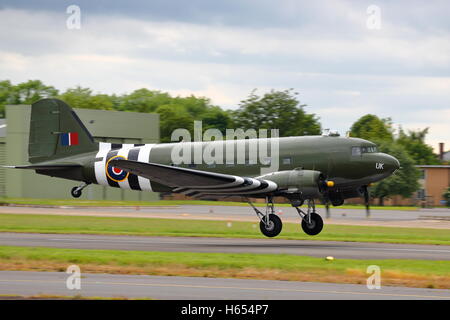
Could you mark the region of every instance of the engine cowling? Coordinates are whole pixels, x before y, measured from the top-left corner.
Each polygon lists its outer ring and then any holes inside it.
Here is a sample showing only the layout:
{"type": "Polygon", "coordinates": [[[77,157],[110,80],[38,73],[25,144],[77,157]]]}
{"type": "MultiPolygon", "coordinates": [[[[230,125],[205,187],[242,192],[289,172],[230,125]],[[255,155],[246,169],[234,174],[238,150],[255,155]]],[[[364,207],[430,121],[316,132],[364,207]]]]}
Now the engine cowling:
{"type": "Polygon", "coordinates": [[[319,198],[323,189],[324,185],[324,178],[321,172],[313,170],[289,170],[285,171],[280,171],[271,173],[258,177],[265,180],[269,180],[275,182],[278,186],[278,191],[284,191],[287,193],[300,193],[303,199],[310,198],[319,198]]]}

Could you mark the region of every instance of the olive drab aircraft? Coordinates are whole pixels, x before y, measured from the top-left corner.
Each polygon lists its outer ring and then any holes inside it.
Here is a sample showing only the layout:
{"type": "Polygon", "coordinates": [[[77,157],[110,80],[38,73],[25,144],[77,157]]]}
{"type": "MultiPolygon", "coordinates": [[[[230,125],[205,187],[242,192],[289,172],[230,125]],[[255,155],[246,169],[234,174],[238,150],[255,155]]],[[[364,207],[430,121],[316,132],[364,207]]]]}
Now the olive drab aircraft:
{"type": "MultiPolygon", "coordinates": [[[[333,134],[313,136],[266,138],[266,142],[276,138],[278,145],[277,159],[279,166],[277,171],[261,174],[264,164],[252,162],[246,158],[244,163],[231,163],[227,160],[209,164],[174,164],[172,160],[172,149],[181,144],[185,147],[203,150],[212,144],[219,144],[225,141],[160,143],[156,144],[120,144],[96,142],[73,110],[63,101],[55,99],[43,99],[33,104],[31,110],[28,165],[7,166],[11,168],[35,170],[38,174],[79,181],[79,185],[72,188],[71,193],[73,197],[80,197],[84,188],[91,184],[143,191],[183,193],[196,198],[219,198],[233,196],[245,197],[260,220],[260,230],[267,237],[275,237],[282,231],[282,220],[275,214],[273,199],[279,196],[285,197],[299,214],[303,231],[309,235],[318,235],[323,229],[323,219],[316,212],[314,200],[318,199],[336,206],[341,206],[346,198],[364,197],[367,205],[369,200],[368,186],[391,175],[401,167],[398,160],[390,155],[378,152],[376,145],[370,141],[333,134]],[[266,209],[261,211],[250,202],[249,198],[263,198],[266,202],[266,209]],[[306,201],[306,208],[300,208],[306,201]]],[[[236,144],[240,140],[233,140],[226,143],[236,144]]]]}

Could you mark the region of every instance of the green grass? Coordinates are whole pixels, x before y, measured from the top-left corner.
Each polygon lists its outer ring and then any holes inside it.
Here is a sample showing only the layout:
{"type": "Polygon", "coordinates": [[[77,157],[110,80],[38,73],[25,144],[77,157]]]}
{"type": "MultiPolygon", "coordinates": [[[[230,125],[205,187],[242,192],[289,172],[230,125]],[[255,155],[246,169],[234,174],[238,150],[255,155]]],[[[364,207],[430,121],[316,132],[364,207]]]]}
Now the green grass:
{"type": "MultiPolygon", "coordinates": [[[[4,198],[0,200],[0,204],[38,205],[51,206],[100,206],[104,207],[115,206],[169,206],[192,205],[205,205],[236,206],[248,206],[248,203],[244,202],[213,201],[197,200],[170,200],[148,201],[117,201],[103,200],[99,201],[95,200],[69,199],[42,199],[20,198],[4,198]]],[[[417,210],[417,207],[405,206],[372,206],[372,210],[395,210],[406,211],[417,210]]],[[[346,209],[365,209],[364,205],[344,205],[337,208],[346,209]]],[[[277,203],[276,206],[285,207],[289,207],[292,205],[285,203],[277,203]]],[[[265,206],[265,203],[255,203],[255,205],[260,207],[265,206]]],[[[317,205],[317,207],[321,208],[325,207],[322,205],[317,205]]]]}
{"type": "MultiPolygon", "coordinates": [[[[0,232],[62,233],[77,234],[101,234],[124,235],[153,236],[184,236],[207,237],[256,238],[264,238],[259,229],[259,222],[243,222],[233,221],[229,228],[226,221],[193,220],[144,218],[98,217],[51,215],[0,214],[0,232]]],[[[450,231],[443,229],[407,228],[368,226],[325,225],[322,233],[317,236],[309,236],[303,233],[299,223],[284,223],[282,233],[276,238],[289,239],[347,241],[423,244],[435,244],[450,245],[450,231]]]]}
{"type": "Polygon", "coordinates": [[[320,258],[309,257],[280,254],[236,254],[214,253],[156,252],[105,250],[88,250],[44,248],[14,247],[1,246],[0,251],[0,266],[5,269],[63,271],[71,264],[79,265],[82,272],[96,272],[148,274],[211,276],[236,277],[261,277],[265,279],[274,279],[316,281],[345,282],[362,283],[368,276],[366,272],[368,266],[377,264],[381,269],[384,283],[397,284],[401,281],[405,285],[415,286],[450,287],[450,261],[408,260],[363,260],[341,259],[330,261],[320,258]]]}
{"type": "Polygon", "coordinates": [[[321,269],[343,271],[350,269],[357,269],[365,271],[368,265],[377,265],[385,269],[393,271],[432,275],[450,276],[450,261],[412,260],[366,260],[338,259],[331,262],[321,258],[281,254],[246,254],[171,252],[103,250],[68,249],[0,246],[0,260],[6,260],[10,261],[20,259],[31,261],[48,261],[61,262],[69,264],[85,264],[156,267],[170,265],[204,269],[214,267],[220,269],[232,268],[237,269],[251,268],[264,269],[274,269],[291,271],[321,269]]]}

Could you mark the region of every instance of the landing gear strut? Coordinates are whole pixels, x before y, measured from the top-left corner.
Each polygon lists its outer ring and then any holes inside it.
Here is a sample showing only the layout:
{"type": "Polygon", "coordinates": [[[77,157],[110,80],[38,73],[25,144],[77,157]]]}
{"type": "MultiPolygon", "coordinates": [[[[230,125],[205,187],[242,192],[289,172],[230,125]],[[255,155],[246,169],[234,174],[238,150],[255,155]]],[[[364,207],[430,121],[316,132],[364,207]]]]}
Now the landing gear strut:
{"type": "Polygon", "coordinates": [[[308,199],[307,201],[308,207],[307,212],[305,212],[293,203],[291,203],[301,217],[302,221],[301,225],[304,232],[309,235],[317,235],[322,231],[323,227],[323,221],[320,215],[316,213],[315,204],[313,199],[308,199]]]}
{"type": "Polygon", "coordinates": [[[79,198],[82,194],[82,190],[89,185],[89,183],[83,182],[84,183],[79,186],[73,187],[71,190],[71,195],[75,198],[79,198]]]}
{"type": "Polygon", "coordinates": [[[274,209],[273,198],[270,196],[266,198],[266,207],[265,214],[258,210],[247,198],[247,201],[252,208],[253,208],[257,215],[260,220],[260,229],[263,234],[268,237],[275,237],[281,232],[282,228],[282,222],[280,218],[274,213],[274,209]]]}

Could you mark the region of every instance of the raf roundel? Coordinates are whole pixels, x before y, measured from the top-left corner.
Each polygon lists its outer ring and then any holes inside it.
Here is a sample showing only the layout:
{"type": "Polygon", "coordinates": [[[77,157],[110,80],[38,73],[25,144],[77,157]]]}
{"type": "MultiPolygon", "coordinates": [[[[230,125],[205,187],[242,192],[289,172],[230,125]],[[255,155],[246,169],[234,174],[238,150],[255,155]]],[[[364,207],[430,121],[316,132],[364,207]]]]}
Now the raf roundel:
{"type": "Polygon", "coordinates": [[[108,165],[111,160],[120,158],[126,160],[127,160],[125,157],[121,156],[114,156],[107,161],[106,166],[106,173],[109,179],[110,179],[116,182],[120,182],[126,180],[128,177],[129,173],[121,169],[113,167],[114,166],[108,165]]]}

